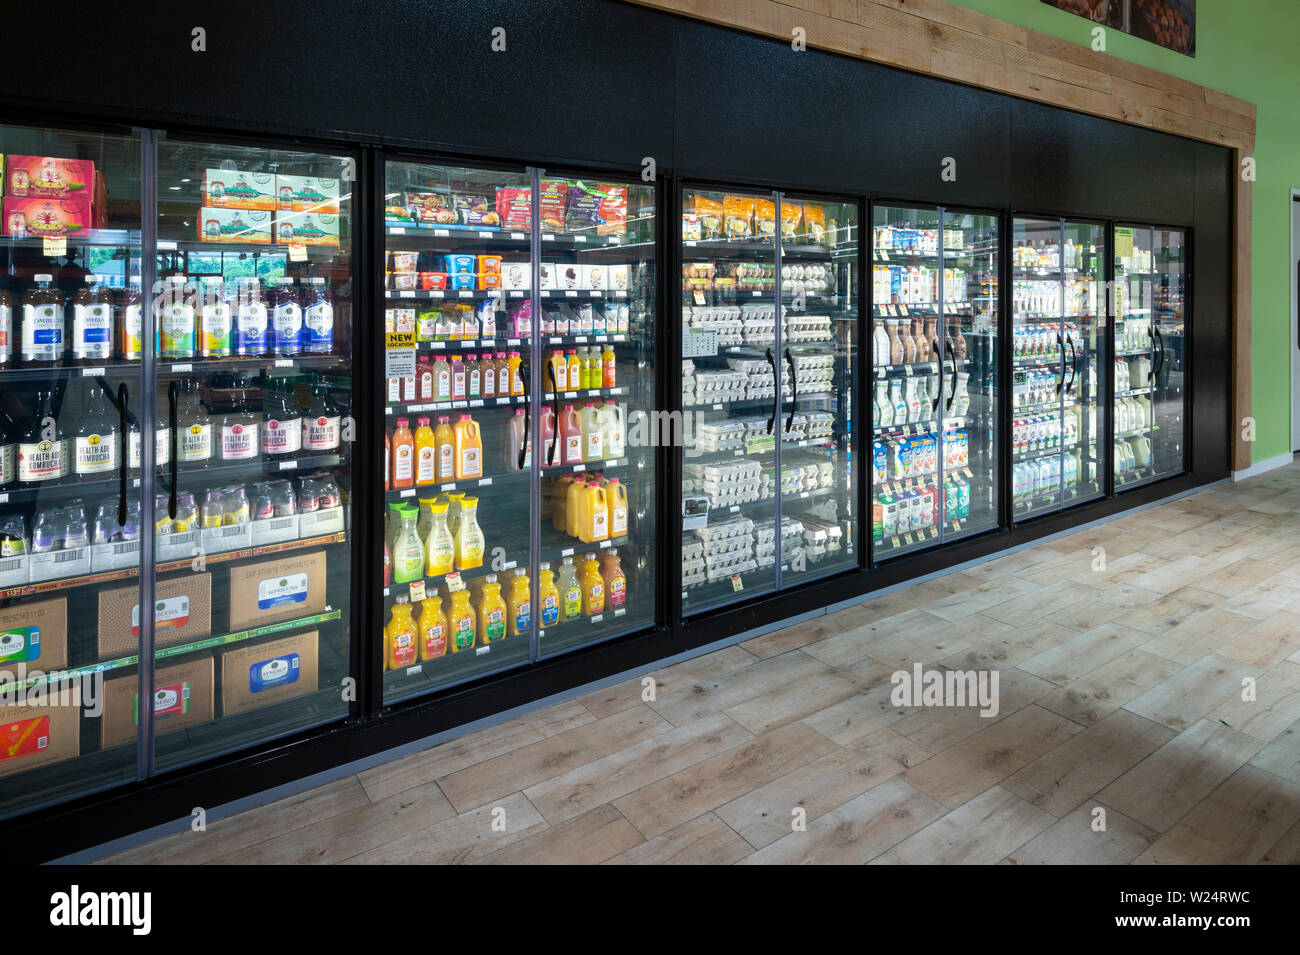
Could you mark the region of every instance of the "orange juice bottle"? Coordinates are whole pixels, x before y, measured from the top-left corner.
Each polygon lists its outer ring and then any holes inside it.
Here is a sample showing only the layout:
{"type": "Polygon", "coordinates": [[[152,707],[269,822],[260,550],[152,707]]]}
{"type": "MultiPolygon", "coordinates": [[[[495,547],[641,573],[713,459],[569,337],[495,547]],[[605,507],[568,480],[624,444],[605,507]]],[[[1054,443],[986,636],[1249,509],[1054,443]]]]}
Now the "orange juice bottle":
{"type": "Polygon", "coordinates": [[[476,519],[477,498],[466,496],[461,499],[457,527],[455,533],[455,565],[458,570],[472,569],[481,566],[485,548],[484,538],[476,519]]]}
{"type": "Polygon", "coordinates": [[[579,581],[582,592],[582,615],[588,617],[603,613],[605,605],[605,592],[604,579],[601,574],[597,558],[595,553],[589,553],[584,556],[582,568],[579,573],[579,581]]]}
{"type": "Polygon", "coordinates": [[[463,589],[451,592],[450,605],[447,615],[448,635],[448,648],[453,653],[472,649],[476,641],[477,626],[476,615],[470,603],[470,592],[463,589]]]}
{"type": "Polygon", "coordinates": [[[587,488],[587,477],[578,475],[566,488],[565,519],[564,530],[571,537],[579,537],[583,524],[583,503],[587,488]]]}
{"type": "Polygon", "coordinates": [[[616,387],[616,358],[612,344],[605,344],[601,358],[603,387],[609,389],[616,387]]]}
{"type": "Polygon", "coordinates": [[[495,574],[488,574],[483,578],[479,606],[479,630],[486,644],[505,638],[507,629],[507,606],[501,596],[499,583],[495,574]]]}
{"type": "Polygon", "coordinates": [[[568,364],[563,352],[559,349],[552,351],[548,361],[554,380],[546,382],[549,391],[560,392],[568,390],[568,364]]]}
{"type": "Polygon", "coordinates": [[[539,596],[539,609],[543,628],[553,626],[558,623],[560,615],[560,595],[549,562],[542,562],[539,566],[538,578],[539,596]]]}
{"type": "Polygon", "coordinates": [[[582,613],[582,588],[578,578],[572,556],[567,556],[562,559],[557,582],[560,604],[559,621],[566,621],[580,617],[582,613]]]}
{"type": "Polygon", "coordinates": [[[521,372],[521,367],[522,361],[520,352],[510,352],[508,362],[510,381],[510,394],[516,396],[522,396],[525,392],[521,372]]]}
{"type": "Polygon", "coordinates": [[[450,425],[448,416],[439,416],[437,428],[434,433],[435,469],[435,480],[439,482],[455,480],[455,446],[453,430],[450,425]]]}
{"type": "Polygon", "coordinates": [[[397,418],[392,440],[392,453],[393,461],[392,484],[393,489],[413,488],[415,479],[414,466],[414,439],[409,427],[409,419],[405,417],[397,418]]]}
{"type": "Polygon", "coordinates": [[[624,607],[626,603],[626,577],[622,569],[617,548],[612,548],[606,552],[601,561],[601,572],[604,579],[607,603],[611,611],[616,611],[624,607]]]}
{"type": "Polygon", "coordinates": [[[461,414],[454,428],[455,460],[455,476],[457,480],[479,478],[483,476],[482,448],[481,436],[478,425],[469,414],[461,414]]]}
{"type": "Polygon", "coordinates": [[[583,492],[580,507],[581,512],[578,538],[586,543],[594,543],[609,537],[608,504],[606,489],[595,482],[589,482],[583,492]]]}
{"type": "Polygon", "coordinates": [[[444,501],[435,501],[429,508],[431,513],[430,528],[425,538],[425,572],[427,576],[438,576],[451,572],[454,566],[455,550],[455,542],[447,521],[448,503],[444,501]]]}
{"type": "Polygon", "coordinates": [[[507,599],[508,611],[508,629],[511,636],[526,635],[531,629],[531,598],[528,579],[525,569],[521,567],[514,570],[507,599]]]}
{"type": "Polygon", "coordinates": [[[610,537],[620,537],[626,535],[628,530],[628,504],[626,488],[617,478],[611,478],[604,488],[607,503],[608,521],[607,526],[610,537]]]}
{"type": "Polygon", "coordinates": [[[436,588],[427,588],[426,597],[422,602],[419,620],[419,655],[421,662],[445,656],[447,650],[447,621],[436,588]]]}
{"type": "Polygon", "coordinates": [[[385,629],[385,670],[399,670],[413,665],[417,659],[417,627],[413,618],[409,598],[404,594],[399,594],[392,609],[389,623],[385,629]]]}
{"type": "Polygon", "coordinates": [[[568,374],[569,386],[571,390],[577,390],[582,387],[583,373],[582,364],[576,349],[570,349],[568,353],[568,374]]]}
{"type": "Polygon", "coordinates": [[[418,487],[435,483],[436,479],[435,465],[436,461],[436,450],[434,433],[429,424],[430,418],[420,416],[414,436],[415,466],[415,483],[418,487]]]}

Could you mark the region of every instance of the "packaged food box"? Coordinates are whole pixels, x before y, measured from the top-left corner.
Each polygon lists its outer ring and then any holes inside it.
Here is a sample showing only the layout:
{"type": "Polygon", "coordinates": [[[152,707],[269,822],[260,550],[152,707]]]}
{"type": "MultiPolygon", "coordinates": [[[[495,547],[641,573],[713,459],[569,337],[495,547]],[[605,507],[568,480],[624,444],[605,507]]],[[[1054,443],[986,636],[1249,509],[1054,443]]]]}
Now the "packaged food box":
{"type": "Polygon", "coordinates": [[[577,290],[581,288],[581,267],[574,263],[556,263],[556,277],[558,288],[565,290],[577,290]]]}
{"type": "Polygon", "coordinates": [[[579,265],[579,288],[590,290],[604,290],[608,288],[609,266],[600,264],[596,265],[579,265]]]}
{"type": "Polygon", "coordinates": [[[448,289],[455,290],[473,290],[475,287],[475,273],[457,273],[448,276],[448,289]]]}
{"type": "Polygon", "coordinates": [[[585,235],[595,234],[598,225],[599,213],[604,196],[600,188],[594,184],[578,181],[569,184],[566,199],[565,228],[567,232],[585,235]]]}
{"type": "Polygon", "coordinates": [[[802,207],[798,204],[783,202],[781,208],[781,235],[784,240],[795,240],[799,235],[799,230],[803,218],[802,207]]]}
{"type": "Polygon", "coordinates": [[[447,288],[448,274],[444,272],[420,272],[419,275],[420,288],[426,290],[443,290],[447,288]]]}
{"type": "Polygon", "coordinates": [[[517,231],[528,231],[531,227],[531,187],[499,187],[496,191],[496,209],[502,229],[517,231]]]}
{"type": "Polygon", "coordinates": [[[604,236],[624,236],[627,230],[627,186],[612,184],[601,184],[600,188],[603,195],[598,211],[597,226],[597,234],[604,236]]]}
{"type": "Polygon", "coordinates": [[[501,288],[502,277],[499,272],[483,272],[477,274],[478,289],[486,290],[501,288]]]}
{"type": "Polygon", "coordinates": [[[59,237],[74,236],[93,228],[93,212],[90,202],[85,200],[63,200],[44,198],[24,198],[8,197],[3,200],[3,234],[16,237],[59,237]]]}
{"type": "Polygon", "coordinates": [[[247,244],[272,244],[273,215],[268,211],[206,207],[200,210],[198,220],[198,234],[201,241],[214,243],[247,244]]]}
{"type": "Polygon", "coordinates": [[[452,275],[460,273],[474,273],[476,269],[476,256],[464,254],[450,254],[444,256],[444,265],[446,272],[452,275]]]}
{"type": "Polygon", "coordinates": [[[563,232],[565,228],[565,215],[569,183],[559,180],[542,180],[540,184],[541,228],[543,232],[563,232]]]}
{"type": "Polygon", "coordinates": [[[508,290],[526,290],[530,288],[531,282],[531,262],[505,262],[502,266],[501,274],[502,278],[502,287],[508,290]]]}
{"type": "MultiPolygon", "coordinates": [[[[153,726],[155,734],[163,734],[211,721],[214,717],[214,660],[210,655],[200,659],[169,667],[161,667],[154,673],[153,726]]],[[[140,723],[140,712],[137,677],[133,675],[106,680],[104,686],[103,711],[101,715],[101,747],[106,748],[135,741],[140,723]]]]}
{"type": "Polygon", "coordinates": [[[14,198],[45,198],[79,200],[89,203],[94,199],[95,167],[93,161],[52,157],[36,157],[11,154],[5,157],[3,168],[4,180],[3,195],[14,198]]]}
{"type": "Polygon", "coordinates": [[[722,238],[724,234],[724,203],[710,196],[702,194],[695,194],[692,199],[690,211],[699,218],[700,225],[701,239],[710,240],[722,238]]]}
{"type": "Polygon", "coordinates": [[[309,211],[336,215],[340,214],[340,181],[334,178],[276,175],[275,180],[277,199],[277,210],[284,211],[305,212],[309,211]]]}
{"type": "Polygon", "coordinates": [[[280,242],[320,247],[340,247],[340,220],[338,215],[315,212],[300,213],[278,214],[277,223],[277,234],[280,242]],[[292,228],[290,232],[281,231],[279,227],[283,222],[288,222],[292,228]]]}
{"type": "Polygon", "coordinates": [[[37,669],[48,671],[65,666],[67,662],[67,602],[65,597],[55,599],[16,604],[0,610],[0,673],[10,670],[19,663],[25,664],[28,670],[37,669]]]}
{"type": "Polygon", "coordinates": [[[755,204],[753,198],[740,196],[725,196],[723,202],[723,215],[725,235],[729,238],[746,238],[753,235],[753,224],[755,204]]]}
{"type": "Polygon", "coordinates": [[[500,273],[502,266],[502,257],[499,255],[479,255],[477,258],[477,271],[481,273],[500,273]]]}
{"type": "Polygon", "coordinates": [[[405,203],[409,211],[411,220],[423,225],[436,226],[447,226],[457,224],[458,220],[451,193],[423,192],[406,192],[405,203]]]}
{"type": "MultiPolygon", "coordinates": [[[[211,574],[186,572],[180,576],[157,580],[155,592],[155,646],[161,648],[185,643],[210,635],[212,627],[211,611],[212,605],[211,574]]],[[[128,586],[98,592],[98,647],[101,658],[109,659],[134,653],[139,639],[140,614],[138,586],[128,586]]]]}
{"type": "Polygon", "coordinates": [[[413,251],[394,251],[389,253],[388,269],[392,272],[413,272],[417,271],[418,253],[413,251]]]}
{"type": "Polygon", "coordinates": [[[558,264],[554,262],[543,261],[540,265],[539,274],[539,289],[544,290],[554,290],[558,288],[557,282],[558,264]]]}
{"type": "Polygon", "coordinates": [[[769,238],[774,236],[776,231],[776,209],[774,200],[757,197],[754,201],[754,232],[757,237],[769,238]]]}
{"type": "Polygon", "coordinates": [[[69,705],[39,706],[20,704],[0,708],[0,776],[6,776],[74,757],[79,754],[80,730],[80,684],[75,682],[67,689],[69,705]]]}
{"type": "Polygon", "coordinates": [[[318,632],[313,630],[279,639],[249,646],[240,646],[222,653],[222,716],[229,716],[315,692],[318,684],[318,632]]]}
{"type": "Polygon", "coordinates": [[[490,200],[485,194],[455,194],[454,205],[459,224],[470,228],[497,229],[501,221],[495,207],[495,192],[490,200]]]}
{"type": "Polygon", "coordinates": [[[253,172],[219,169],[206,169],[203,183],[204,206],[212,208],[273,211],[277,208],[276,189],[276,177],[270,173],[253,172]]]}

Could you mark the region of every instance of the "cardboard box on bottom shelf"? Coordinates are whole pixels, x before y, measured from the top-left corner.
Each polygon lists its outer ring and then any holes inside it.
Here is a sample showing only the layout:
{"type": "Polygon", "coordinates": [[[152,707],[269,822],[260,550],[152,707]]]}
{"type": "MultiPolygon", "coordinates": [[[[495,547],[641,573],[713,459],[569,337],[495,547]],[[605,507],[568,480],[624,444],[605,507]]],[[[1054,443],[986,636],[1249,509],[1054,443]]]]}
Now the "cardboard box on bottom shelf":
{"type": "MultiPolygon", "coordinates": [[[[212,630],[212,601],[211,574],[186,572],[178,576],[158,580],[155,589],[155,647],[162,648],[192,641],[209,635],[212,630]]],[[[99,592],[98,649],[102,659],[132,655],[136,652],[140,617],[138,585],[99,592]]]]}
{"type": "Polygon", "coordinates": [[[229,570],[230,632],[252,628],[321,612],[326,606],[326,555],[322,550],[273,560],[235,566],[229,570]]]}
{"type": "Polygon", "coordinates": [[[80,717],[80,685],[75,683],[70,689],[68,705],[50,706],[11,705],[0,707],[0,776],[15,774],[71,758],[79,755],[80,717]]]}
{"type": "Polygon", "coordinates": [[[313,630],[261,643],[237,647],[222,653],[222,716],[229,716],[314,692],[318,689],[318,631],[313,630]]]}
{"type": "Polygon", "coordinates": [[[0,610],[0,673],[13,671],[18,662],[25,664],[28,670],[39,669],[47,672],[67,665],[67,601],[65,596],[53,599],[19,603],[0,610]]]}
{"type": "MultiPolygon", "coordinates": [[[[210,721],[214,718],[214,659],[210,655],[198,660],[157,669],[154,675],[154,732],[159,735],[210,721]]],[[[137,675],[130,675],[105,681],[103,708],[101,718],[101,746],[105,748],[136,740],[139,723],[137,675]]]]}

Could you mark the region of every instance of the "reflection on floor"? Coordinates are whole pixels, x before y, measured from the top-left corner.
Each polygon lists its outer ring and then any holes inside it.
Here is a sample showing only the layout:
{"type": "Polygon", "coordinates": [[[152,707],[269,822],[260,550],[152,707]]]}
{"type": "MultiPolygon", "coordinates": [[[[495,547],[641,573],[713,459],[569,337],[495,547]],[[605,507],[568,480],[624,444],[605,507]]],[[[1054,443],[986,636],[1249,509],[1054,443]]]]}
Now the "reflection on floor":
{"type": "Polygon", "coordinates": [[[1240,863],[1300,861],[1300,467],[1293,466],[1241,484],[1225,485],[659,671],[654,701],[643,701],[641,681],[628,681],[318,788],[116,856],[112,862],[353,862],[666,863],[791,862],[974,863],[1240,863]],[[998,713],[983,718],[974,707],[892,705],[890,674],[917,664],[946,671],[998,671],[998,713]]]}

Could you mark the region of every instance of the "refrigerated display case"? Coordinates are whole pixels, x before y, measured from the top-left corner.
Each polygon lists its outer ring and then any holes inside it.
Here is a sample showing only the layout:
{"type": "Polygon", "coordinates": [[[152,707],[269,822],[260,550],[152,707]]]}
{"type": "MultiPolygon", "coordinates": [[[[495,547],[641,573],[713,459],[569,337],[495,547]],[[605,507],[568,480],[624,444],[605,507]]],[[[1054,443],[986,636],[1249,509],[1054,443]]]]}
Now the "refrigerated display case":
{"type": "Polygon", "coordinates": [[[873,359],[872,540],[876,559],[886,559],[995,528],[999,524],[998,327],[999,221],[996,215],[942,208],[876,206],[873,219],[873,359]]]}
{"type": "Polygon", "coordinates": [[[1117,226],[1115,230],[1115,283],[1118,309],[1114,335],[1114,388],[1112,408],[1114,436],[1114,478],[1116,490],[1124,490],[1183,472],[1185,465],[1185,450],[1187,329],[1185,275],[1186,235],[1182,230],[1137,226],[1117,226]]]}
{"type": "Polygon", "coordinates": [[[77,796],[137,777],[137,750],[118,746],[110,725],[135,740],[130,707],[136,686],[139,646],[130,615],[137,609],[141,550],[140,482],[142,369],[139,335],[141,308],[141,137],[0,125],[0,193],[4,201],[0,241],[0,684],[0,814],[7,815],[47,802],[77,796]],[[103,725],[89,713],[97,672],[109,687],[125,685],[128,696],[106,700],[103,725]]]}
{"type": "Polygon", "coordinates": [[[653,625],[655,615],[653,542],[656,447],[642,421],[654,410],[655,188],[628,180],[552,176],[526,167],[490,169],[390,159],[385,168],[385,464],[384,699],[391,702],[653,625]]]}
{"type": "Polygon", "coordinates": [[[1104,397],[1107,393],[1104,330],[1108,316],[1105,293],[1106,231],[1103,225],[1053,219],[1015,218],[1012,245],[1012,486],[1013,520],[1033,516],[1100,497],[1105,491],[1104,397]]]}
{"type": "Polygon", "coordinates": [[[681,505],[683,613],[691,615],[857,566],[856,537],[857,476],[852,431],[857,346],[859,234],[856,202],[751,191],[687,187],[682,190],[682,460],[681,505]]]}

